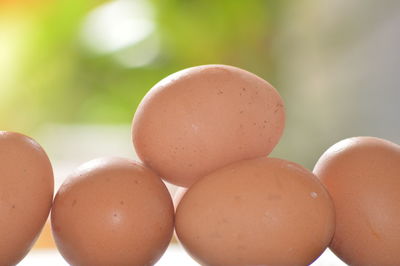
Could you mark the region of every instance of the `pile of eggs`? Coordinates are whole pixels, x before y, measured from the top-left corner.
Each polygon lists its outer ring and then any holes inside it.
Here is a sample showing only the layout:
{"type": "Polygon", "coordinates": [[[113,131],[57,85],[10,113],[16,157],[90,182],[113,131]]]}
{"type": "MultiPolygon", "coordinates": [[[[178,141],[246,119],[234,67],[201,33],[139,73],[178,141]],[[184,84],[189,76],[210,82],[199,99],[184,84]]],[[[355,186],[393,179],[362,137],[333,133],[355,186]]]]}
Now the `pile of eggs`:
{"type": "Polygon", "coordinates": [[[238,68],[222,65],[206,65],[186,69],[166,77],[150,90],[139,105],[132,123],[132,140],[136,151],[142,162],[113,157],[96,159],[83,164],[66,179],[53,200],[53,174],[50,161],[43,149],[32,138],[16,133],[0,131],[0,265],[15,265],[26,255],[37,238],[51,210],[52,233],[58,249],[67,262],[72,265],[154,265],[168,247],[174,231],[182,246],[200,265],[308,265],[317,259],[328,246],[343,261],[352,265],[400,265],[400,145],[375,137],[356,137],[343,140],[332,146],[321,156],[312,172],[298,164],[282,159],[268,157],[282,136],[285,122],[284,104],[279,94],[268,82],[253,74],[238,68]],[[163,180],[181,187],[173,202],[163,180]]]}

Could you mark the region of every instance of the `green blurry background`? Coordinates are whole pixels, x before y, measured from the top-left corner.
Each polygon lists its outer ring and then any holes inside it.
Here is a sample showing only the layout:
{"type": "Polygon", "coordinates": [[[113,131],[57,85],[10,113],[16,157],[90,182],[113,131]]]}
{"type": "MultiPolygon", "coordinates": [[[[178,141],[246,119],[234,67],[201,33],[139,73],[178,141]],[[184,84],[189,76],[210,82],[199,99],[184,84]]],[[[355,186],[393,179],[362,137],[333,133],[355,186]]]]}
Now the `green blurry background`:
{"type": "Polygon", "coordinates": [[[287,124],[284,136],[273,154],[301,163],[310,168],[325,149],[340,139],[358,135],[371,135],[385,138],[399,143],[400,57],[400,1],[356,0],[352,1],[338,0],[264,1],[260,0],[240,1],[225,0],[215,1],[185,0],[124,0],[110,1],[88,0],[30,0],[0,0],[0,129],[21,132],[33,136],[43,143],[47,142],[43,129],[53,125],[63,125],[63,135],[57,130],[52,134],[53,142],[67,141],[69,128],[78,125],[95,126],[93,132],[101,131],[97,125],[124,126],[127,130],[139,101],[155,83],[172,72],[195,65],[217,63],[234,65],[255,73],[273,84],[285,100],[287,112],[287,124]]]}

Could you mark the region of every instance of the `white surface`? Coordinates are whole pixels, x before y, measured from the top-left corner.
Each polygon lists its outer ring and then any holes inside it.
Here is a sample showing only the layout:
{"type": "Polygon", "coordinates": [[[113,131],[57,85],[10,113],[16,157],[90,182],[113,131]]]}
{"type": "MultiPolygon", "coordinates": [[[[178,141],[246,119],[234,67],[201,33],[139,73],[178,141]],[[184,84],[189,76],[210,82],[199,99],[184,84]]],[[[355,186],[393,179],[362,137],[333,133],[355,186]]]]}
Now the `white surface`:
{"type": "MultiPolygon", "coordinates": [[[[17,266],[68,266],[68,265],[59,253],[55,250],[39,250],[31,251],[19,265],[17,266]]],[[[173,244],[168,249],[164,255],[159,261],[156,265],[159,266],[196,266],[200,265],[193,260],[188,255],[179,245],[173,244]]],[[[337,258],[333,253],[327,250],[311,265],[316,266],[344,266],[346,265],[337,258]]]]}

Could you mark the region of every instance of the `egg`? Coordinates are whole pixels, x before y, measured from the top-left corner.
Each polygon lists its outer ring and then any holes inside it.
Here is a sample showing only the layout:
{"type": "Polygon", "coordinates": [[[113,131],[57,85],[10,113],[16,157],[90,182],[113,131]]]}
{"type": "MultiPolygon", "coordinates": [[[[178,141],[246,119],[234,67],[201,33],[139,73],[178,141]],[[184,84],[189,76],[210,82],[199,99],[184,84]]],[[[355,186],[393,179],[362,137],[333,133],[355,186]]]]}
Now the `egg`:
{"type": "Polygon", "coordinates": [[[249,72],[235,67],[223,65],[203,65],[182,70],[167,77],[159,82],[148,92],[139,105],[133,119],[132,128],[132,138],[135,149],[140,159],[167,181],[176,185],[188,187],[201,177],[213,171],[226,165],[240,160],[253,158],[269,154],[278,142],[283,133],[285,118],[283,101],[278,93],[268,82],[249,72]]]}
{"type": "Polygon", "coordinates": [[[38,237],[46,221],[50,211],[53,197],[54,182],[52,166],[47,155],[41,146],[34,140],[24,135],[12,132],[0,131],[0,265],[15,265],[25,257],[38,237]]]}
{"type": "Polygon", "coordinates": [[[336,230],[330,247],[333,252],[346,263],[352,265],[400,265],[400,146],[389,141],[373,137],[355,137],[340,141],[328,149],[321,157],[315,165],[314,172],[326,186],[333,199],[336,210],[336,230]]]}
{"type": "Polygon", "coordinates": [[[188,189],[182,198],[177,208],[175,230],[182,245],[197,262],[202,265],[308,265],[316,259],[327,247],[334,232],[334,209],[330,196],[316,177],[309,171],[297,164],[281,159],[263,157],[254,159],[237,162],[216,171],[202,178],[188,189]]]}
{"type": "Polygon", "coordinates": [[[52,231],[58,249],[66,261],[71,265],[95,265],[99,266],[120,265],[153,265],[164,253],[171,239],[174,225],[174,210],[171,197],[165,185],[154,172],[134,161],[123,158],[110,157],[96,159],[83,164],[70,175],[57,192],[51,214],[52,231]]]}

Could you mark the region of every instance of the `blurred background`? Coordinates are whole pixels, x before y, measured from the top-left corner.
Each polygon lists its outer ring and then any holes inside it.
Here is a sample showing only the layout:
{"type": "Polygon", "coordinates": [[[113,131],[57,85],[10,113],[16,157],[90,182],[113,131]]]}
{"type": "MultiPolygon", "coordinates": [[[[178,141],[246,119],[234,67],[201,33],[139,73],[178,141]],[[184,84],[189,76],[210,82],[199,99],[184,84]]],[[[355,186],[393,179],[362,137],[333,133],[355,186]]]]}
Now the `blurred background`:
{"type": "Polygon", "coordinates": [[[352,0],[309,0],[291,1],[253,0],[249,1],[149,0],[116,0],[112,1],[92,0],[0,0],[0,130],[16,131],[32,136],[46,149],[54,165],[57,188],[71,169],[87,160],[106,155],[134,156],[130,139],[130,124],[137,105],[146,92],[163,77],[181,69],[197,65],[215,63],[233,65],[251,71],[269,81],[281,93],[286,105],[287,117],[285,133],[272,155],[301,163],[310,170],[324,150],[341,139],[361,135],[377,136],[400,144],[400,1],[352,0]]]}

